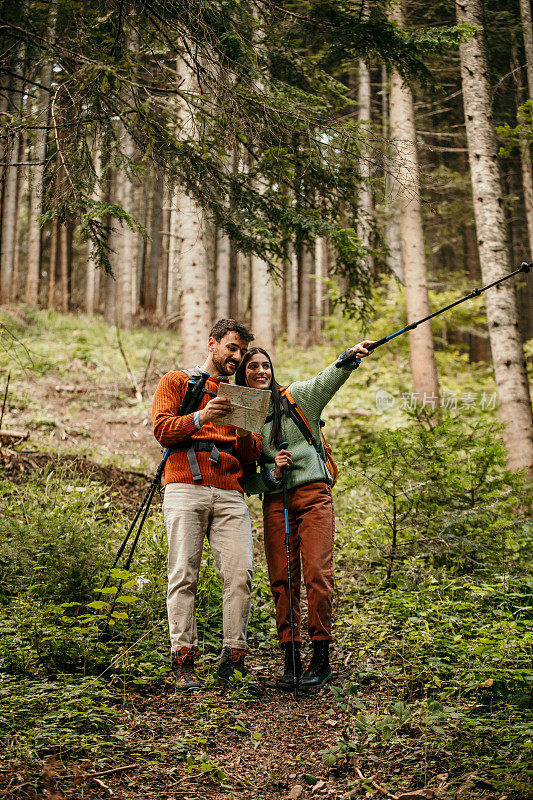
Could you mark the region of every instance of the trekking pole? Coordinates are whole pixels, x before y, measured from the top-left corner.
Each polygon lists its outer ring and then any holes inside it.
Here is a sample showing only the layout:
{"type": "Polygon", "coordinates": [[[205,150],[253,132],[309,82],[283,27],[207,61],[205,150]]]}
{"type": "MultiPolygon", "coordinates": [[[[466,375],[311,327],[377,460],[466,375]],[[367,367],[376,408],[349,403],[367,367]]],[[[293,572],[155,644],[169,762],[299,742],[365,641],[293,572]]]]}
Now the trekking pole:
{"type": "MultiPolygon", "coordinates": [[[[292,583],[290,544],[289,515],[288,491],[287,478],[287,467],[283,467],[281,472],[282,474],[282,488],[283,498],[285,543],[287,562],[289,605],[289,610],[291,637],[291,641],[293,664],[293,689],[295,701],[298,701],[298,695],[296,669],[296,648],[294,634],[294,619],[293,606],[292,583]]],[[[285,449],[289,446],[287,442],[282,442],[279,446],[280,451],[285,449]]]]}
{"type": "MultiPolygon", "coordinates": [[[[132,533],[141,515],[142,517],[125,564],[124,568],[129,569],[146,517],[154,495],[160,485],[167,459],[172,453],[172,448],[167,448],[153,478],[147,493],[143,499],[127,532],[125,537],[118,550],[111,569],[106,578],[100,593],[106,588],[111,576],[111,572],[116,566],[126,547],[132,533]]],[[[199,404],[209,373],[203,371],[197,380],[189,379],[187,388],[178,411],[178,416],[183,416],[191,412],[193,408],[199,404]]]]}
{"type": "MultiPolygon", "coordinates": [[[[497,285],[522,272],[526,274],[533,268],[533,262],[522,262],[520,268],[485,286],[481,288],[475,288],[467,295],[438,310],[418,321],[411,323],[405,327],[375,342],[366,348],[371,352],[378,347],[407,332],[413,330],[421,324],[429,320],[472,298],[477,297],[487,290],[497,285]]],[[[357,355],[346,350],[335,362],[336,367],[343,367],[353,363],[357,369],[361,362],[357,355]]]]}

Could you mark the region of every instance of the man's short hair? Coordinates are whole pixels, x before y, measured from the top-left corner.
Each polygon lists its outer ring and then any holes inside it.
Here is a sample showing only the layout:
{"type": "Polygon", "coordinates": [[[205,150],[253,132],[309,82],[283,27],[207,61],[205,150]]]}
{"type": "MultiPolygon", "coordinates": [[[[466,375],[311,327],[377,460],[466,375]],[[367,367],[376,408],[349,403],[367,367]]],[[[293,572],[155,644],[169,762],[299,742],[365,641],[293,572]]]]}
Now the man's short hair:
{"type": "Polygon", "coordinates": [[[236,320],[223,318],[217,321],[212,328],[209,335],[217,341],[220,342],[223,337],[228,333],[235,332],[248,344],[254,339],[254,335],[241,323],[237,322],[236,320]]]}

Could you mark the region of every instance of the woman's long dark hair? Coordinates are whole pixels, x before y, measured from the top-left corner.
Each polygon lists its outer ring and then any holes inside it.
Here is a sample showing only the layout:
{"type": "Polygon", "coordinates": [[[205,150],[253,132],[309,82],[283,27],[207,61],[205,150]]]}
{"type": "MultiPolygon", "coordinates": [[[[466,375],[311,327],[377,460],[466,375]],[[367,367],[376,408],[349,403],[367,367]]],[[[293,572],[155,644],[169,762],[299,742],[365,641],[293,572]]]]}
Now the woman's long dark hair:
{"type": "Polygon", "coordinates": [[[274,447],[278,448],[284,437],[282,429],[282,416],[283,418],[281,399],[280,387],[275,378],[273,365],[270,356],[263,348],[257,347],[253,347],[246,352],[235,374],[235,383],[242,386],[248,386],[246,379],[246,366],[251,357],[259,353],[263,354],[269,360],[271,371],[271,383],[269,388],[272,394],[273,412],[272,426],[269,441],[274,447]]]}

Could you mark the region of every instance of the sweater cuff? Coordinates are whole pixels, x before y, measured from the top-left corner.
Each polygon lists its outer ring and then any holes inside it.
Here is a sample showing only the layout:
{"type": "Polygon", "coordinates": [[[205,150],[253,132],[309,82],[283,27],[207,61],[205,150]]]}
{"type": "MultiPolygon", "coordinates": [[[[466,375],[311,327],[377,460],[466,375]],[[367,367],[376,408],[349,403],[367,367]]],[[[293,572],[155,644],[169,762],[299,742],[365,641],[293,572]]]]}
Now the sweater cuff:
{"type": "Polygon", "coordinates": [[[199,417],[200,411],[198,410],[194,412],[193,416],[194,422],[198,430],[199,429],[202,427],[199,417]]]}
{"type": "MultiPolygon", "coordinates": [[[[343,369],[350,372],[353,371],[359,367],[361,363],[361,359],[358,358],[353,361],[341,367],[343,369]]],[[[340,359],[348,355],[349,349],[344,350],[337,358],[340,359]]]]}
{"type": "Polygon", "coordinates": [[[261,476],[265,485],[268,489],[273,490],[280,488],[282,485],[282,480],[275,477],[275,468],[269,468],[265,467],[261,469],[261,476]]]}

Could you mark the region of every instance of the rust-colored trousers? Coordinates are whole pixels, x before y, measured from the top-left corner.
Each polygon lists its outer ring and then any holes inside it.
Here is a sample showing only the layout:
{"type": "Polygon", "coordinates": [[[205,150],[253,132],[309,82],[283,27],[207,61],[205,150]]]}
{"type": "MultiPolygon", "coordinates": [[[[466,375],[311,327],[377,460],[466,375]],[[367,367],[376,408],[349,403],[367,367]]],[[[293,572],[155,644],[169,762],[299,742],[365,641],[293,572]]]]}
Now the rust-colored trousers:
{"type": "MultiPolygon", "coordinates": [[[[308,632],[312,641],[331,641],[332,607],[334,584],[334,562],[333,553],[334,531],[334,510],[331,489],[323,482],[311,482],[289,490],[289,519],[293,610],[295,629],[295,642],[301,643],[300,618],[300,598],[301,568],[306,588],[308,604],[308,632]]],[[[275,603],[277,628],[280,646],[291,641],[287,562],[285,543],[283,500],[282,493],[265,496],[263,505],[265,549],[271,587],[275,603]]]]}

